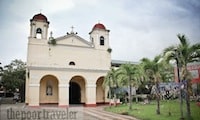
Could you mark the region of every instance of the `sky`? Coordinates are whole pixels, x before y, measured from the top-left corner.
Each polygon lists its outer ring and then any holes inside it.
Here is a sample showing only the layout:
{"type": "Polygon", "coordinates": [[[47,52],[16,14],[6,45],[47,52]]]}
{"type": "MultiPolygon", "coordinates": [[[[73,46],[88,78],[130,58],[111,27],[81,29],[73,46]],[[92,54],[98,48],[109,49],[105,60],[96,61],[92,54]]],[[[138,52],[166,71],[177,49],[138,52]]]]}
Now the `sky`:
{"type": "Polygon", "coordinates": [[[99,22],[105,25],[106,29],[110,29],[110,46],[112,49],[111,55],[113,60],[120,60],[137,62],[141,59],[145,57],[152,59],[158,54],[162,53],[163,49],[170,46],[180,44],[176,34],[185,34],[191,44],[200,43],[200,0],[0,0],[0,36],[1,34],[0,43],[0,62],[5,66],[15,59],[20,59],[26,62],[27,50],[28,37],[30,33],[30,20],[32,17],[40,12],[46,16],[50,22],[49,29],[49,34],[52,30],[54,38],[65,35],[66,33],[71,31],[71,26],[75,26],[74,31],[79,33],[77,34],[89,42],[89,33],[95,24],[99,22]]]}

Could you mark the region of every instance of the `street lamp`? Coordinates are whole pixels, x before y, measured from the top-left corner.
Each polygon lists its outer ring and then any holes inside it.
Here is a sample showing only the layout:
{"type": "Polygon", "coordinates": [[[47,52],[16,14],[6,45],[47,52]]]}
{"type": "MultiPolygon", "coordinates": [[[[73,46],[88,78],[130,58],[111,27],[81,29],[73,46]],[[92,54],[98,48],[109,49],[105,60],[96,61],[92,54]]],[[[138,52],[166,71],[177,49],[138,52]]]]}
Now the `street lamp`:
{"type": "Polygon", "coordinates": [[[181,86],[182,82],[180,78],[180,75],[179,70],[180,72],[179,68],[181,63],[179,61],[179,51],[176,49],[178,48],[174,49],[175,53],[175,58],[177,65],[177,74],[179,86],[180,92],[180,111],[181,115],[180,120],[184,120],[183,113],[183,101],[182,94],[183,92],[181,87],[182,85],[181,86]]]}

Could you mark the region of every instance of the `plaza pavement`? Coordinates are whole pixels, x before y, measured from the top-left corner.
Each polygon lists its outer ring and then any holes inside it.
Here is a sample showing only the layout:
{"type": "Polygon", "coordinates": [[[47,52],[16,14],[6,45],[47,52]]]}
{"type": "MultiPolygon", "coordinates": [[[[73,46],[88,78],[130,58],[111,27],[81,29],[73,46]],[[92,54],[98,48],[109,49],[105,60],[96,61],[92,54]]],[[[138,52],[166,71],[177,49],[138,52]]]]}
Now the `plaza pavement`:
{"type": "Polygon", "coordinates": [[[84,107],[80,105],[76,106],[74,106],[74,105],[67,108],[59,108],[61,107],[47,105],[38,107],[31,107],[27,106],[23,103],[19,103],[15,104],[1,104],[0,107],[0,120],[139,120],[130,116],[122,115],[104,111],[104,107],[106,106],[88,107],[84,107]]]}

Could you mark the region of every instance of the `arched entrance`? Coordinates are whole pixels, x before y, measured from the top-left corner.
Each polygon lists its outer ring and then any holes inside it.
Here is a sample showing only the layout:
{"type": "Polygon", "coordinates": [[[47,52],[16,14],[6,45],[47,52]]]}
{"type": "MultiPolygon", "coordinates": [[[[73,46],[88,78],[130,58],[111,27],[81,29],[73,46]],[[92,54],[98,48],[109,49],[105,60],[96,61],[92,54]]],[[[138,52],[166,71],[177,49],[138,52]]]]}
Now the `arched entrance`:
{"type": "Polygon", "coordinates": [[[72,78],[69,83],[70,87],[69,85],[69,104],[80,104],[85,103],[85,79],[81,76],[76,76],[72,77],[72,78]]]}
{"type": "Polygon", "coordinates": [[[97,80],[96,85],[96,103],[104,103],[105,101],[105,92],[103,86],[104,77],[101,77],[97,80]]]}
{"type": "Polygon", "coordinates": [[[47,75],[43,77],[40,81],[40,91],[39,102],[40,104],[53,103],[58,103],[58,80],[55,76],[51,75],[47,75]]]}
{"type": "Polygon", "coordinates": [[[69,104],[80,104],[81,102],[81,92],[80,94],[81,90],[80,92],[81,89],[79,85],[80,84],[78,84],[75,82],[70,82],[69,92],[69,96],[70,100],[69,98],[69,104]]]}

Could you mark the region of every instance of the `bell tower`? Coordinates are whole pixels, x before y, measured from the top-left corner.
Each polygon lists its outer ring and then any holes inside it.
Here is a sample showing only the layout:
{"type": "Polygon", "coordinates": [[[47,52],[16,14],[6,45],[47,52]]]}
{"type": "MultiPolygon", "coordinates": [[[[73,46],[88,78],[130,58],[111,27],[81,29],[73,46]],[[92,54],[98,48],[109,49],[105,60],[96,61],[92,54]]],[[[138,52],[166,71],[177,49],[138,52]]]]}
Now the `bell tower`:
{"type": "Polygon", "coordinates": [[[47,39],[48,32],[49,22],[50,21],[48,21],[46,16],[40,13],[35,15],[34,15],[32,19],[30,21],[30,36],[29,36],[30,38],[43,39],[47,39]]]}
{"type": "Polygon", "coordinates": [[[103,24],[99,23],[98,23],[96,24],[95,24],[92,30],[89,34],[90,34],[90,39],[96,49],[107,50],[109,47],[109,34],[110,30],[107,30],[105,26],[103,24]]]}

